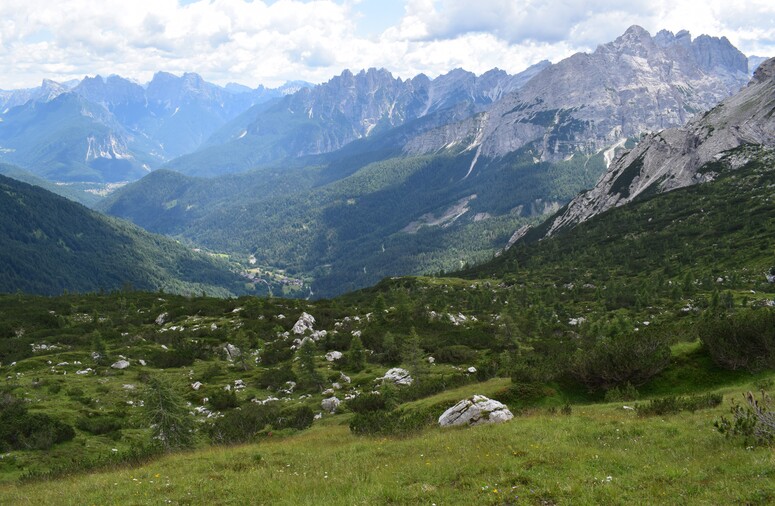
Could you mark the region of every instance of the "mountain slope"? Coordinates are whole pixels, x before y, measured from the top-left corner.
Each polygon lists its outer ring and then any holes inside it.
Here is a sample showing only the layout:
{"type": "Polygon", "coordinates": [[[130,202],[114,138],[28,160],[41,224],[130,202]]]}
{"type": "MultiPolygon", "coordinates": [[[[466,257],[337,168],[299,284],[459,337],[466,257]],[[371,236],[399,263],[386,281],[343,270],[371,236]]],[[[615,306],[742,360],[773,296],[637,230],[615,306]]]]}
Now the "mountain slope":
{"type": "Polygon", "coordinates": [[[530,143],[537,145],[535,156],[542,160],[562,159],[575,152],[595,152],[642,133],[682,125],[694,115],[710,108],[742,87],[748,80],[747,59],[724,38],[715,38],[703,35],[693,40],[686,30],[675,34],[663,30],[653,37],[641,27],[633,26],[613,42],[600,46],[592,54],[578,53],[542,71],[518,90],[506,96],[483,113],[455,125],[448,125],[412,140],[405,149],[413,154],[437,150],[464,138],[470,139],[467,148],[490,158],[500,157],[530,143]]]}
{"type": "Polygon", "coordinates": [[[13,163],[51,181],[110,183],[138,179],[168,160],[197,149],[211,134],[254,104],[272,100],[305,87],[305,83],[297,83],[278,89],[259,88],[254,90],[234,85],[225,88],[206,82],[197,74],[187,73],[180,77],[160,71],[146,87],[115,75],[105,79],[100,76],[88,77],[70,87],[46,80],[40,88],[0,93],[0,159],[13,163]]]}
{"type": "Polygon", "coordinates": [[[770,59],[759,66],[748,86],[684,127],[666,130],[646,137],[637,147],[616,160],[594,188],[576,197],[560,215],[554,218],[546,230],[547,235],[584,221],[613,207],[619,206],[645,195],[665,192],[678,188],[708,181],[718,176],[719,172],[744,165],[751,156],[745,146],[775,147],[775,59],[770,59]]]}
{"type": "Polygon", "coordinates": [[[107,218],[45,190],[0,175],[0,236],[3,246],[0,250],[0,292],[14,292],[18,290],[30,293],[57,294],[67,291],[83,292],[120,289],[127,286],[145,290],[164,290],[182,293],[206,291],[211,294],[228,295],[240,289],[239,277],[231,272],[226,265],[203,254],[195,253],[171,240],[150,234],[119,220],[107,218]]]}
{"type": "Polygon", "coordinates": [[[515,76],[494,69],[480,76],[458,69],[432,80],[422,74],[405,81],[394,77],[386,70],[371,69],[354,74],[348,70],[328,82],[313,88],[305,88],[271,105],[259,104],[212,136],[204,150],[170,162],[167,168],[193,175],[208,176],[244,171],[259,165],[272,164],[282,160],[333,152],[358,139],[363,139],[440,111],[463,104],[473,105],[475,112],[522,85],[548,63],[542,62],[515,76]]]}

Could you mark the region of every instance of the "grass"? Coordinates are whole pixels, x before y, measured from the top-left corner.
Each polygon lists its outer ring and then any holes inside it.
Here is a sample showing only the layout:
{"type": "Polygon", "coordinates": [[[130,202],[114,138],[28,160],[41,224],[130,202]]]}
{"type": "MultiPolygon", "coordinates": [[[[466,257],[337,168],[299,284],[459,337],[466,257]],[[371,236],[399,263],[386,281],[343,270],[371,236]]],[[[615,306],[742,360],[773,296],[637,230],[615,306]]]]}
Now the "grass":
{"type": "Polygon", "coordinates": [[[452,430],[431,429],[415,437],[400,439],[373,439],[352,436],[345,425],[324,424],[290,438],[237,447],[221,447],[165,457],[142,467],[72,477],[52,482],[0,486],[0,502],[6,504],[247,504],[297,505],[314,504],[671,504],[770,504],[775,498],[775,456],[770,448],[747,449],[717,434],[711,424],[712,418],[726,412],[726,408],[644,420],[614,404],[577,407],[571,416],[539,414],[520,417],[507,424],[452,430]]]}

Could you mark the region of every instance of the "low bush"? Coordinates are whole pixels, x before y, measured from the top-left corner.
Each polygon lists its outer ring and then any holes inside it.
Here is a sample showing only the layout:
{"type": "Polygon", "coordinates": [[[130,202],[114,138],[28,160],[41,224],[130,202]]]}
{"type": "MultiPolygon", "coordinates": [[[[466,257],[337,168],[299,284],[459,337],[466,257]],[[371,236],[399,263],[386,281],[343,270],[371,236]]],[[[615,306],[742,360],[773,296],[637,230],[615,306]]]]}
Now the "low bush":
{"type": "Polygon", "coordinates": [[[232,390],[226,390],[222,388],[218,388],[208,395],[208,403],[214,410],[223,411],[235,408],[239,406],[239,402],[236,395],[236,392],[232,390]]]}
{"type": "Polygon", "coordinates": [[[656,416],[674,414],[684,411],[688,411],[692,412],[703,409],[707,409],[715,407],[721,404],[723,396],[719,394],[704,394],[706,395],[690,396],[684,397],[670,396],[652,400],[645,404],[635,406],[639,416],[656,416]]]}
{"type": "Polygon", "coordinates": [[[708,351],[714,362],[721,367],[732,370],[743,369],[754,371],[769,368],[775,368],[775,311],[767,308],[745,309],[735,314],[715,313],[701,320],[698,325],[698,334],[704,346],[708,351]]]}
{"type": "Polygon", "coordinates": [[[23,449],[32,449],[47,450],[56,444],[71,440],[75,435],[74,429],[70,426],[43,413],[29,413],[23,400],[17,398],[8,392],[1,392],[0,397],[0,451],[23,449]]]}
{"type": "Polygon", "coordinates": [[[718,431],[729,437],[739,437],[743,439],[745,445],[757,444],[762,445],[775,445],[775,407],[767,394],[763,391],[759,400],[749,391],[744,395],[745,405],[734,403],[731,409],[732,416],[731,420],[724,417],[713,423],[718,431]]]}
{"type": "Polygon", "coordinates": [[[249,403],[238,410],[230,411],[216,421],[210,429],[210,437],[213,442],[219,444],[231,444],[249,442],[270,431],[289,428],[300,430],[308,428],[314,420],[314,412],[308,406],[286,407],[281,407],[275,403],[263,405],[254,403],[249,403]]]}
{"type": "Polygon", "coordinates": [[[75,424],[77,429],[96,435],[104,435],[119,432],[123,427],[122,421],[115,417],[107,415],[97,415],[93,416],[82,416],[77,419],[75,424]]]}
{"type": "Polygon", "coordinates": [[[671,354],[668,338],[659,332],[646,330],[597,340],[592,346],[577,350],[570,364],[570,374],[587,386],[591,390],[608,390],[630,384],[635,387],[642,385],[665,369],[670,364],[671,354]]]}

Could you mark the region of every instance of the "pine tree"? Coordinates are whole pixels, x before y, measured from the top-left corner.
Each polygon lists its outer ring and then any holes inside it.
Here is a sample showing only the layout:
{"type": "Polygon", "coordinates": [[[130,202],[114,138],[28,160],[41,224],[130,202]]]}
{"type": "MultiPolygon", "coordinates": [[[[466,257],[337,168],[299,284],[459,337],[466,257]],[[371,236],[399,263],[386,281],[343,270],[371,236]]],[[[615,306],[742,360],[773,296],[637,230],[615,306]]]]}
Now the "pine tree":
{"type": "Polygon", "coordinates": [[[315,342],[311,339],[307,339],[298,350],[296,355],[298,359],[296,362],[297,366],[296,374],[300,384],[304,388],[321,390],[323,385],[323,377],[317,370],[315,366],[315,353],[317,349],[315,342]]]}
{"type": "Polygon", "coordinates": [[[146,422],[150,425],[152,432],[152,440],[166,451],[170,451],[174,449],[192,447],[194,439],[194,421],[188,411],[184,398],[177,392],[168,380],[161,376],[151,376],[148,381],[143,401],[143,412],[146,422]]]}
{"type": "Polygon", "coordinates": [[[347,362],[349,369],[355,372],[358,372],[364,369],[366,365],[366,356],[364,346],[359,336],[353,336],[351,340],[349,349],[347,353],[347,362]]]}

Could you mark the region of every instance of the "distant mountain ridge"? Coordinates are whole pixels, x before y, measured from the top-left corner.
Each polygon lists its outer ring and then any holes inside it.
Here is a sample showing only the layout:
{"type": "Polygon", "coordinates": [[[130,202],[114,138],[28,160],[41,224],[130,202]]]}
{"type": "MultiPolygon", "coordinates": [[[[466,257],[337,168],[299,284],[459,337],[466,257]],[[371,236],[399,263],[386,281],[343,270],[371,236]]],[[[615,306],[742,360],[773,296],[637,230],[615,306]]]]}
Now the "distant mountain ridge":
{"type": "Polygon", "coordinates": [[[594,53],[578,53],[543,70],[518,90],[505,96],[488,110],[457,125],[449,125],[415,138],[404,149],[413,154],[435,151],[467,138],[470,142],[464,147],[488,158],[500,157],[531,143],[535,144],[534,155],[541,160],[563,159],[575,152],[595,152],[642,133],[682,125],[694,115],[710,108],[742,87],[748,81],[747,58],[725,39],[703,35],[692,41],[689,31],[676,34],[663,30],[653,37],[641,27],[633,26],[615,41],[599,46],[594,53]]]}
{"type": "Polygon", "coordinates": [[[187,73],[180,77],[159,71],[145,87],[119,76],[87,77],[76,83],[61,84],[45,79],[39,88],[0,92],[0,160],[18,165],[52,181],[79,181],[112,182],[138,179],[166,161],[196,149],[217,129],[256,103],[272,100],[297,91],[309,84],[295,81],[277,89],[239,87],[235,85],[225,88],[206,82],[197,74],[187,73]]]}
{"type": "MultiPolygon", "coordinates": [[[[191,175],[210,176],[243,171],[262,165],[268,165],[289,159],[334,152],[355,141],[387,132],[417,119],[430,117],[441,111],[469,106],[468,116],[480,110],[518,88],[547,66],[550,62],[541,62],[516,75],[510,75],[500,69],[493,69],[479,76],[459,68],[432,80],[423,74],[407,80],[396,78],[387,70],[373,68],[355,73],[346,70],[326,83],[301,90],[267,106],[263,104],[256,105],[216,133],[202,150],[173,161],[165,167],[191,175]]],[[[445,121],[444,116],[436,116],[440,119],[434,126],[445,121]]]]}

